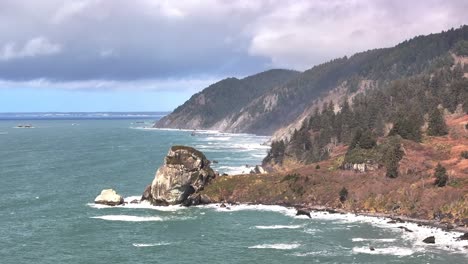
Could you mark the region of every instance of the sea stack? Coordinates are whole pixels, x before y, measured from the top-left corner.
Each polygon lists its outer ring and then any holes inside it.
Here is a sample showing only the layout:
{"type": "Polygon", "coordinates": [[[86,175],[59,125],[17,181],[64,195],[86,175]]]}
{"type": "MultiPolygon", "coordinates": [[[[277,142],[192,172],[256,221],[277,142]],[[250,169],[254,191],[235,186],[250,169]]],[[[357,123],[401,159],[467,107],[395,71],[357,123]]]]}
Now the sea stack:
{"type": "Polygon", "coordinates": [[[157,171],[154,179],[150,185],[146,187],[141,199],[142,201],[147,200],[152,204],[161,206],[178,204],[189,205],[205,204],[210,202],[209,198],[203,195],[198,194],[199,191],[203,190],[204,186],[217,176],[210,166],[210,162],[203,153],[191,147],[183,146],[172,146],[165,158],[164,163],[157,171]]]}

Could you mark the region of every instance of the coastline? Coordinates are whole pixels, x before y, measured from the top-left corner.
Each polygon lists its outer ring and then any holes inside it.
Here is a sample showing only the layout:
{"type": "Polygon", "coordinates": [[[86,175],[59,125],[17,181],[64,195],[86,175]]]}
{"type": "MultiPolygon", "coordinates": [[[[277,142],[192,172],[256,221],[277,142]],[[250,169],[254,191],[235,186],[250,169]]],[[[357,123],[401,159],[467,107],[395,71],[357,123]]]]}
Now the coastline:
{"type": "MultiPolygon", "coordinates": [[[[138,196],[125,197],[126,204],[116,206],[98,205],[91,203],[86,204],[90,207],[98,209],[110,208],[121,209],[139,209],[154,210],[164,212],[173,212],[181,210],[187,210],[190,208],[207,209],[211,209],[217,212],[226,213],[249,210],[254,211],[268,211],[280,213],[289,217],[299,219],[321,221],[319,220],[331,221],[338,223],[350,224],[357,223],[366,223],[383,229],[394,230],[401,233],[401,237],[410,241],[422,251],[427,247],[436,247],[441,249],[463,253],[468,253],[468,240],[457,239],[468,231],[464,228],[445,229],[440,225],[432,221],[377,213],[359,213],[349,212],[339,209],[334,209],[327,207],[316,206],[310,207],[299,207],[309,209],[311,214],[310,218],[306,216],[295,214],[300,205],[270,204],[238,203],[213,203],[188,207],[180,205],[164,206],[154,206],[145,201],[137,204],[129,203],[138,196]],[[436,241],[435,244],[427,244],[422,241],[428,236],[435,236],[436,241]],[[395,223],[388,223],[391,221],[395,221],[395,223]]],[[[132,216],[125,215],[110,215],[114,218],[106,218],[106,216],[92,218],[111,221],[157,221],[152,219],[132,219],[132,216]]],[[[355,238],[357,239],[368,239],[364,233],[363,235],[355,238]]],[[[164,219],[156,219],[159,221],[164,221],[164,219]]],[[[383,238],[372,238],[375,239],[385,239],[383,238]]]]}

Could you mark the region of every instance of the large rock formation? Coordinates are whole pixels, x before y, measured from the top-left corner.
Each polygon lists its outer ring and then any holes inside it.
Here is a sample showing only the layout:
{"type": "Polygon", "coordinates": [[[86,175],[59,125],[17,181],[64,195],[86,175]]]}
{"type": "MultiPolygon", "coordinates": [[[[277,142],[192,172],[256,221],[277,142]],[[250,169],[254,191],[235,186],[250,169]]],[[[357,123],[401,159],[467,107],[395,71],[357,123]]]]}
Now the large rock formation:
{"type": "Polygon", "coordinates": [[[123,197],[116,193],[116,191],[112,189],[105,189],[101,191],[100,195],[99,195],[96,197],[94,202],[97,204],[103,204],[112,206],[119,205],[124,203],[124,201],[123,197]]]}
{"type": "Polygon", "coordinates": [[[154,205],[172,205],[176,204],[193,205],[209,203],[210,199],[204,195],[200,195],[196,192],[203,190],[204,186],[210,182],[216,176],[210,165],[210,163],[203,153],[193,148],[184,146],[172,146],[169,151],[162,166],[157,171],[155,177],[151,185],[147,186],[142,196],[141,200],[148,200],[154,205]]]}

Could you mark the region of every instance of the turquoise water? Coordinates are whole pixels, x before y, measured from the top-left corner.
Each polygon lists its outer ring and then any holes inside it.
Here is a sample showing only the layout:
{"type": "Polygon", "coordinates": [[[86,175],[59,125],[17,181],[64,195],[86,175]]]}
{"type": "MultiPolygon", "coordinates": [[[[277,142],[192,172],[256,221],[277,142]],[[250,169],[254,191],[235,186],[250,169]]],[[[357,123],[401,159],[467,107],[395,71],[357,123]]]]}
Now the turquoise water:
{"type": "Polygon", "coordinates": [[[91,203],[102,188],[113,188],[128,199],[141,194],[146,185],[152,181],[155,172],[170,146],[176,144],[192,145],[205,152],[209,159],[219,160],[216,169],[230,173],[250,170],[244,166],[258,164],[267,148],[261,145],[267,138],[248,135],[235,135],[210,132],[198,132],[194,137],[187,131],[154,130],[142,128],[149,125],[130,120],[32,120],[33,129],[14,128],[20,121],[9,120],[0,122],[0,263],[269,263],[439,263],[449,261],[453,263],[467,263],[467,251],[462,249],[463,243],[453,241],[454,234],[407,225],[416,231],[410,234],[395,228],[389,228],[385,220],[339,215],[315,214],[312,220],[294,217],[294,210],[271,206],[235,206],[228,210],[212,206],[192,208],[169,207],[165,208],[142,205],[115,207],[96,206],[91,203]],[[420,242],[426,235],[435,234],[438,245],[428,246],[420,242]],[[375,251],[369,251],[369,245],[376,247],[375,251]]]}

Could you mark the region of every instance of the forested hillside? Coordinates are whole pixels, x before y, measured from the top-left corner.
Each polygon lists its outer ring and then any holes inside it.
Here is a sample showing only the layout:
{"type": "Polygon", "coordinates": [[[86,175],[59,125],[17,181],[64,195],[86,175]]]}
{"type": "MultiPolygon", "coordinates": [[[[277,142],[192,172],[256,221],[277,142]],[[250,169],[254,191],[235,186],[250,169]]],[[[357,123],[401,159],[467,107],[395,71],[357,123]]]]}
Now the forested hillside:
{"type": "Polygon", "coordinates": [[[200,92],[195,94],[187,101],[182,105],[177,108],[169,115],[161,119],[155,126],[161,127],[196,129],[218,129],[222,130],[226,120],[233,114],[237,114],[242,108],[253,100],[257,98],[273,87],[279,86],[291,79],[296,77],[299,73],[295,71],[276,69],[278,70],[271,70],[241,79],[233,78],[227,78],[212,85],[200,92]]]}
{"type": "MultiPolygon", "coordinates": [[[[202,128],[211,128],[232,132],[245,132],[270,135],[277,130],[297,120],[315,102],[331,91],[341,88],[345,90],[344,94],[350,96],[368,90],[383,90],[393,85],[394,81],[399,80],[417,82],[422,85],[423,79],[438,71],[445,69],[440,74],[447,74],[449,67],[451,72],[459,59],[467,55],[468,26],[464,26],[457,29],[452,29],[442,33],[416,37],[391,48],[372,50],[356,54],[350,57],[339,58],[312,68],[300,74],[277,70],[268,73],[260,84],[251,83],[245,86],[243,80],[231,79],[224,80],[195,95],[187,102],[178,108],[170,115],[157,123],[157,127],[202,128]],[[208,104],[206,98],[217,98],[208,104]],[[275,78],[277,74],[283,74],[282,78],[275,78]],[[266,80],[273,77],[273,81],[266,80]]],[[[460,64],[462,76],[466,69],[462,60],[460,64]]],[[[452,82],[445,78],[444,82],[452,82]]],[[[441,95],[438,91],[434,96],[441,95]]],[[[341,102],[335,101],[335,106],[341,102]]],[[[460,74],[460,68],[456,69],[460,74]]]]}

